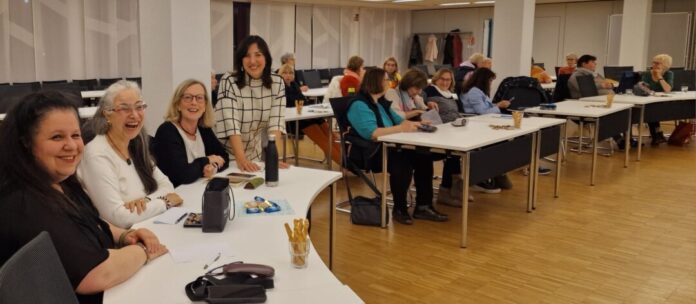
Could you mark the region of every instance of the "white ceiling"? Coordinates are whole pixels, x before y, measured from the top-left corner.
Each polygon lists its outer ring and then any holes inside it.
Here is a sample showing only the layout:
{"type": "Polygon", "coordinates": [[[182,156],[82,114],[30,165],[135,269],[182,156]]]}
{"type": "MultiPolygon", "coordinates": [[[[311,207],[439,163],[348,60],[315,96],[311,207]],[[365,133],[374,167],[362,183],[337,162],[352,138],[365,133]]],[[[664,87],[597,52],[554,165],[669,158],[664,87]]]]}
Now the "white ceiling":
{"type": "MultiPolygon", "coordinates": [[[[391,0],[277,0],[269,2],[301,3],[329,5],[336,6],[349,6],[372,7],[377,7],[410,10],[435,9],[458,8],[474,7],[493,6],[493,4],[476,4],[475,2],[485,0],[422,0],[413,2],[395,3],[391,0]],[[463,2],[468,2],[471,3],[467,5],[449,6],[442,6],[439,4],[448,3],[460,3],[463,2]]],[[[536,0],[536,4],[575,2],[602,1],[613,1],[611,0],[536,0]]],[[[250,1],[253,2],[257,2],[254,0],[250,1]]]]}

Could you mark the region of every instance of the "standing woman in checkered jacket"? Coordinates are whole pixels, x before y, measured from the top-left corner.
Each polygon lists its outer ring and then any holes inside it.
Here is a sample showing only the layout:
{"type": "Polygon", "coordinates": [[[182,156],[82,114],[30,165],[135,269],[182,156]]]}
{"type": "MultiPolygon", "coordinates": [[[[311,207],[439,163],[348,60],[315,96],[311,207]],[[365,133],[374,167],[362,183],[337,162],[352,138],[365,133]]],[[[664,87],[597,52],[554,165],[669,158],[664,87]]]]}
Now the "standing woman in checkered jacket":
{"type": "MultiPolygon", "coordinates": [[[[285,131],[285,122],[284,117],[286,101],[283,79],[276,74],[271,74],[271,68],[272,60],[268,45],[261,37],[253,35],[243,40],[234,55],[234,63],[235,71],[226,73],[220,80],[218,94],[218,102],[215,107],[216,135],[225,146],[231,160],[236,161],[237,166],[240,170],[253,172],[262,169],[256,162],[262,161],[263,147],[269,134],[274,134],[278,140],[285,131]]],[[[279,168],[288,168],[287,163],[280,162],[279,168]]]]}

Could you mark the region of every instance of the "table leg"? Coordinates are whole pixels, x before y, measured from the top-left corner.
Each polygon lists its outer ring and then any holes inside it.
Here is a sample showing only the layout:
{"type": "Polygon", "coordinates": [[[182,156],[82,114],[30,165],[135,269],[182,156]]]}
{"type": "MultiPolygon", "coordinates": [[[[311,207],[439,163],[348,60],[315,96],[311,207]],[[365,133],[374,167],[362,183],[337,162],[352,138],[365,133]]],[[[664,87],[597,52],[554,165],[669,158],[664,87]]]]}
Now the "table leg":
{"type": "Polygon", "coordinates": [[[568,129],[569,131],[568,124],[572,121],[569,119],[567,119],[564,127],[565,137],[563,142],[564,144],[565,149],[563,151],[563,162],[566,162],[566,154],[570,149],[570,147],[568,145],[568,136],[569,138],[568,129]]]}
{"type": "Polygon", "coordinates": [[[595,129],[593,143],[592,168],[591,166],[591,179],[590,183],[593,187],[595,183],[596,165],[597,156],[598,144],[598,138],[600,125],[600,121],[598,118],[595,123],[595,129]]]}
{"type": "Polygon", "coordinates": [[[563,134],[564,134],[567,127],[567,121],[566,124],[562,124],[560,127],[563,129],[559,132],[559,143],[557,155],[556,168],[556,173],[554,189],[554,197],[557,198],[559,197],[559,192],[561,172],[561,159],[565,162],[565,158],[562,152],[563,146],[562,147],[563,138],[563,134]]]}
{"type": "Polygon", "coordinates": [[[336,214],[336,207],[335,200],[336,190],[335,183],[330,184],[330,196],[329,200],[330,206],[329,214],[330,218],[329,247],[329,269],[333,271],[333,255],[335,248],[335,236],[336,214]]]}
{"type": "Polygon", "coordinates": [[[382,183],[381,208],[381,228],[387,228],[386,218],[390,215],[387,214],[387,204],[386,200],[387,186],[387,176],[388,178],[387,166],[388,148],[386,143],[382,143],[382,183]]]}
{"type": "Polygon", "coordinates": [[[296,121],[295,124],[295,133],[294,144],[295,150],[294,148],[295,154],[295,166],[299,166],[299,121],[296,121]]]}
{"type": "Polygon", "coordinates": [[[630,107],[628,110],[628,123],[625,135],[625,138],[628,138],[628,144],[626,144],[626,140],[624,140],[625,154],[624,164],[624,168],[628,168],[629,158],[629,152],[631,147],[630,142],[631,137],[632,139],[631,130],[632,122],[631,124],[632,116],[632,110],[630,107]]]}
{"type": "Polygon", "coordinates": [[[578,148],[578,154],[582,154],[583,148],[583,138],[584,126],[584,122],[581,118],[580,120],[579,129],[579,134],[578,143],[579,141],[578,148]]]}
{"type": "Polygon", "coordinates": [[[327,170],[331,171],[332,169],[332,161],[333,161],[332,157],[333,137],[332,121],[332,117],[328,117],[327,121],[329,130],[328,139],[328,155],[326,156],[327,162],[327,170]]]}
{"type": "Polygon", "coordinates": [[[462,199],[463,203],[462,208],[462,223],[460,245],[461,248],[467,248],[467,233],[468,221],[469,191],[470,169],[470,154],[471,153],[467,152],[462,155],[461,160],[461,173],[463,181],[463,188],[462,199]]]}
{"type": "MultiPolygon", "coordinates": [[[[641,105],[640,108],[640,117],[638,129],[638,134],[637,161],[641,161],[642,143],[642,128],[644,123],[645,105],[641,105]]],[[[630,145],[630,137],[628,141],[625,145],[630,145]]]]}
{"type": "Polygon", "coordinates": [[[538,136],[537,132],[532,134],[531,155],[529,168],[528,183],[527,208],[527,212],[532,212],[533,207],[534,195],[534,186],[536,180],[535,177],[538,172],[538,167],[536,151],[538,136]]]}

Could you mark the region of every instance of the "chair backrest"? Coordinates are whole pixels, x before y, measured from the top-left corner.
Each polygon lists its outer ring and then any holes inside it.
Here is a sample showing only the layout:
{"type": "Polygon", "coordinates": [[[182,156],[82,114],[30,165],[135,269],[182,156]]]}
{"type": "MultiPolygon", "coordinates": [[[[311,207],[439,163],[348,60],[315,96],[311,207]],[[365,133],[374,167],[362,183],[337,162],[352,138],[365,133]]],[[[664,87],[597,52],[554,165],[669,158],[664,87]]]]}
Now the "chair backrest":
{"type": "Polygon", "coordinates": [[[347,114],[350,103],[350,100],[354,97],[337,97],[329,99],[331,106],[333,110],[334,116],[339,127],[340,133],[342,134],[346,132],[349,125],[349,120],[348,122],[347,114]]]}
{"type": "Polygon", "coordinates": [[[506,109],[511,110],[523,110],[526,108],[539,106],[539,105],[544,99],[544,97],[541,92],[540,92],[534,88],[526,87],[514,87],[509,90],[508,95],[510,99],[514,97],[514,100],[512,100],[510,106],[506,109]]]}
{"type": "Polygon", "coordinates": [[[452,71],[452,65],[448,64],[444,64],[440,65],[441,64],[435,64],[434,67],[436,72],[443,68],[446,68],[452,71]]]}
{"type": "Polygon", "coordinates": [[[66,80],[56,80],[52,81],[42,81],[42,86],[48,84],[64,83],[68,83],[68,81],[66,80]]]}
{"type": "Polygon", "coordinates": [[[577,82],[578,84],[581,97],[588,97],[600,95],[599,94],[598,90],[594,81],[594,75],[581,75],[576,77],[577,82]]]}
{"type": "Polygon", "coordinates": [[[140,77],[129,77],[127,78],[126,79],[126,80],[136,82],[139,86],[140,87],[142,88],[142,78],[140,77]]]}
{"type": "Polygon", "coordinates": [[[112,84],[120,80],[122,80],[122,78],[100,78],[99,81],[99,89],[103,90],[107,88],[112,84]]]}
{"type": "Polygon", "coordinates": [[[44,231],[16,252],[0,269],[0,303],[79,303],[48,233],[44,231]]]}
{"type": "Polygon", "coordinates": [[[555,75],[557,76],[559,75],[559,71],[561,67],[559,66],[555,66],[555,75]]]}
{"type": "Polygon", "coordinates": [[[568,79],[570,78],[570,74],[566,74],[562,75],[558,75],[557,78],[555,87],[553,91],[552,100],[554,102],[559,102],[570,98],[570,95],[568,87],[568,79]]]}
{"type": "Polygon", "coordinates": [[[28,82],[24,83],[16,82],[11,84],[13,85],[11,86],[17,86],[15,87],[22,86],[26,86],[30,87],[32,92],[36,92],[36,91],[40,90],[41,86],[40,82],[28,82]]]}
{"type": "Polygon", "coordinates": [[[322,86],[320,76],[318,71],[316,70],[303,70],[302,72],[301,70],[302,77],[304,80],[304,84],[308,86],[310,88],[321,88],[322,86]]]}
{"type": "Polygon", "coordinates": [[[75,83],[79,86],[81,91],[89,91],[94,90],[98,87],[98,83],[97,79],[85,79],[83,80],[73,80],[73,83],[75,83]]]}
{"type": "Polygon", "coordinates": [[[427,65],[419,64],[415,65],[413,65],[412,68],[420,70],[426,74],[426,75],[431,76],[431,74],[428,70],[427,65]]]}
{"type": "Polygon", "coordinates": [[[681,89],[681,86],[688,86],[690,92],[696,90],[696,70],[677,70],[669,69],[672,70],[674,75],[672,91],[677,91],[681,89]]]}
{"type": "Polygon", "coordinates": [[[344,68],[332,68],[331,67],[330,72],[332,79],[333,77],[343,75],[344,68]]]}
{"type": "Polygon", "coordinates": [[[71,82],[73,83],[45,83],[42,90],[47,91],[57,91],[63,93],[69,100],[71,102],[79,107],[84,106],[80,87],[77,83],[71,82]]]}
{"type": "Polygon", "coordinates": [[[544,63],[535,63],[533,64],[545,70],[545,66],[544,63]]]}
{"type": "Polygon", "coordinates": [[[332,77],[330,70],[331,69],[326,68],[324,69],[318,69],[319,74],[322,84],[328,84],[330,81],[332,77]]]}
{"type": "Polygon", "coordinates": [[[25,96],[33,92],[31,85],[18,85],[20,86],[11,85],[9,86],[0,86],[0,113],[6,113],[25,96]]]}
{"type": "Polygon", "coordinates": [[[632,72],[633,70],[633,66],[604,66],[604,77],[607,79],[618,81],[620,80],[622,76],[625,71],[629,71],[632,72]]]}
{"type": "Polygon", "coordinates": [[[621,76],[619,83],[619,85],[613,90],[617,93],[625,93],[626,89],[632,89],[636,83],[638,83],[641,79],[640,74],[636,72],[630,71],[624,71],[621,76]]]}

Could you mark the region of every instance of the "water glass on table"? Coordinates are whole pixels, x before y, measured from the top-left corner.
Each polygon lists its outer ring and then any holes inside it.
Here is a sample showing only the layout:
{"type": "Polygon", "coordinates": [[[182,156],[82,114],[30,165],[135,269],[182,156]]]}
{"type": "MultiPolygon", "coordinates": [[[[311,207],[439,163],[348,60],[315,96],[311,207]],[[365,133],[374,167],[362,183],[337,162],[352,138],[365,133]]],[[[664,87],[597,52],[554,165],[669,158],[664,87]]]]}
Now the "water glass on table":
{"type": "Polygon", "coordinates": [[[682,85],[681,88],[681,92],[683,93],[687,93],[689,89],[689,87],[685,85],[682,85]]]}

